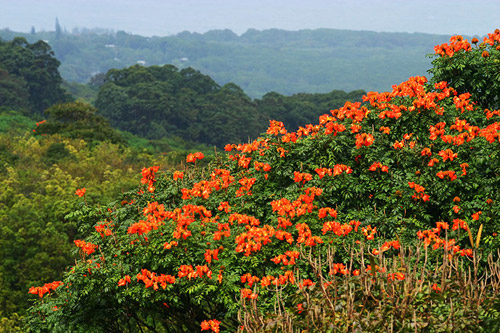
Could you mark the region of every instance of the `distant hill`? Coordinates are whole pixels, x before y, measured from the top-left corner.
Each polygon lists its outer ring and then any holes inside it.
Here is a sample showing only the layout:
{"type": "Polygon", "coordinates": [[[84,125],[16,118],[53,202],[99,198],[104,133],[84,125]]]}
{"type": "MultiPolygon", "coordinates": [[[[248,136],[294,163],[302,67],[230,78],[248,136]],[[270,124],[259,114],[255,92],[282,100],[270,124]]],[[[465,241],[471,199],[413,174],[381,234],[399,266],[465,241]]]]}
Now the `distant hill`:
{"type": "Polygon", "coordinates": [[[60,71],[65,81],[87,83],[96,74],[105,73],[112,68],[123,68],[136,64],[155,65],[172,64],[180,69],[192,67],[210,76],[220,85],[232,82],[238,85],[253,99],[272,91],[287,95],[301,92],[328,92],[334,90],[352,91],[357,89],[383,91],[389,89],[392,84],[406,80],[409,76],[426,75],[431,61],[424,55],[432,52],[435,45],[447,41],[450,36],[415,33],[387,33],[326,29],[291,31],[274,29],[259,31],[251,29],[240,36],[229,30],[214,30],[203,34],[183,32],[173,36],[148,38],[123,32],[110,33],[97,30],[84,30],[78,33],[64,33],[57,38],[55,32],[40,32],[33,34],[18,33],[5,29],[0,31],[0,39],[9,40],[21,35],[31,42],[41,39],[47,41],[61,62],[60,71]]]}

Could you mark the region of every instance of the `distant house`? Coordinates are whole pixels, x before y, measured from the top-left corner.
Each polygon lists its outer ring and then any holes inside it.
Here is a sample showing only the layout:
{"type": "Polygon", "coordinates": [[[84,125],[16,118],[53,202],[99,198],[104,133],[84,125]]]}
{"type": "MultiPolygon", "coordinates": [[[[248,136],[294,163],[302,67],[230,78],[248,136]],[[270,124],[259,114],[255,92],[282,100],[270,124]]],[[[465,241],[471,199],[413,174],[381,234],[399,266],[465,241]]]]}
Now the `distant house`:
{"type": "Polygon", "coordinates": [[[184,62],[188,62],[190,60],[186,57],[182,57],[184,58],[180,58],[180,61],[184,62]]]}
{"type": "Polygon", "coordinates": [[[106,44],[105,47],[108,48],[114,48],[117,47],[113,44],[106,44]]]}
{"type": "Polygon", "coordinates": [[[137,64],[144,66],[146,63],[146,61],[140,60],[139,61],[138,59],[137,64]]]}

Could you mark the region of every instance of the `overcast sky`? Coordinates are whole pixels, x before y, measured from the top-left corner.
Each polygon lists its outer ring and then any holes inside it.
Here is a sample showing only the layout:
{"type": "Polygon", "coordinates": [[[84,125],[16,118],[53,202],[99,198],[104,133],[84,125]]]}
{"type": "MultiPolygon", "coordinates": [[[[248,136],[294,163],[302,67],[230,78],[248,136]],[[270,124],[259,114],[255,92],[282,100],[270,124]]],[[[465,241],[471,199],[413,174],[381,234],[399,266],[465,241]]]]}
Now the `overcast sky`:
{"type": "Polygon", "coordinates": [[[32,26],[37,30],[54,30],[56,16],[61,26],[70,31],[75,27],[102,28],[125,31],[146,36],[165,36],[184,31],[198,32],[202,33],[214,29],[230,29],[240,35],[250,28],[261,30],[271,28],[291,30],[323,28],[396,32],[418,32],[444,34],[484,35],[500,27],[500,0],[319,0],[127,0],[0,0],[0,28],[9,28],[14,31],[29,32],[32,26]]]}

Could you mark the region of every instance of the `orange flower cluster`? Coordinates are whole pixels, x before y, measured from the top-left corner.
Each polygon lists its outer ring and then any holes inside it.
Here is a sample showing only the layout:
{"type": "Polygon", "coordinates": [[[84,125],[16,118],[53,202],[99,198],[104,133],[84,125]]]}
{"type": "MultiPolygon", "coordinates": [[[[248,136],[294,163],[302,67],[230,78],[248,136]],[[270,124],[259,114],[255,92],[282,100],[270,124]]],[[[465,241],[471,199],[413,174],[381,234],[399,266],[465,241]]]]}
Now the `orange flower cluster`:
{"type": "Polygon", "coordinates": [[[174,171],[173,176],[173,180],[176,181],[180,179],[181,181],[184,177],[184,172],[179,171],[175,170],[177,171],[174,171]]]}
{"type": "Polygon", "coordinates": [[[334,218],[337,218],[337,212],[335,209],[328,207],[323,207],[325,208],[320,208],[318,211],[318,217],[321,219],[326,217],[329,215],[334,218]]]}
{"type": "Polygon", "coordinates": [[[447,149],[445,150],[441,150],[438,154],[443,160],[443,162],[445,162],[449,159],[451,161],[453,161],[456,157],[457,159],[458,153],[454,153],[451,149],[447,149]]]}
{"type": "Polygon", "coordinates": [[[94,227],[97,233],[98,232],[101,236],[102,237],[107,236],[111,236],[112,234],[112,232],[110,228],[114,227],[114,226],[113,222],[109,221],[104,221],[106,222],[101,222],[97,225],[94,227]]]}
{"type": "Polygon", "coordinates": [[[147,205],[143,210],[143,215],[147,218],[145,219],[133,224],[128,228],[128,234],[136,234],[140,235],[149,233],[152,230],[157,230],[159,226],[163,224],[168,215],[168,211],[165,211],[164,205],[157,202],[152,202],[147,205]]]}
{"type": "Polygon", "coordinates": [[[222,203],[221,201],[218,207],[219,212],[220,211],[224,211],[225,213],[229,213],[231,210],[231,206],[230,206],[228,201],[223,201],[222,203]]]}
{"type": "Polygon", "coordinates": [[[251,178],[243,177],[238,181],[241,186],[236,192],[236,197],[240,197],[246,195],[250,196],[252,195],[251,188],[254,184],[256,182],[256,178],[251,178]]]}
{"type": "Polygon", "coordinates": [[[405,274],[400,272],[395,272],[397,273],[388,273],[388,280],[392,280],[392,281],[396,280],[400,280],[401,281],[405,279],[405,274]]]}
{"type": "Polygon", "coordinates": [[[220,331],[220,326],[219,328],[220,323],[221,322],[215,319],[210,319],[212,320],[204,320],[201,324],[201,331],[206,330],[210,330],[216,333],[219,333],[220,331]]]}
{"type": "Polygon", "coordinates": [[[296,259],[298,259],[300,254],[298,251],[286,251],[285,254],[279,255],[269,260],[273,261],[275,264],[284,263],[282,264],[286,266],[289,265],[293,265],[296,263],[296,259]]]}
{"type": "Polygon", "coordinates": [[[208,210],[203,206],[193,205],[184,205],[181,209],[177,208],[173,211],[168,211],[166,215],[167,218],[172,220],[175,224],[175,230],[172,234],[173,237],[177,239],[183,238],[184,240],[193,234],[188,228],[190,224],[196,221],[196,213],[201,220],[202,225],[213,222],[212,218],[212,212],[208,210]]]}
{"type": "Polygon", "coordinates": [[[86,192],[86,188],[80,188],[82,189],[78,189],[75,191],[75,195],[79,196],[77,197],[82,197],[84,196],[86,192]]]}
{"type": "Polygon", "coordinates": [[[129,275],[125,275],[123,278],[118,281],[118,286],[126,286],[131,283],[131,277],[129,275]]]}
{"type": "Polygon", "coordinates": [[[256,277],[258,276],[253,276],[249,273],[247,273],[242,276],[241,277],[241,283],[247,283],[249,287],[252,287],[254,283],[256,283],[260,281],[260,278],[256,277]]]}
{"type": "Polygon", "coordinates": [[[471,94],[469,93],[464,93],[457,96],[456,95],[453,99],[455,105],[458,110],[462,110],[461,111],[462,114],[465,110],[469,111],[473,111],[473,105],[470,100],[471,94]]]}
{"type": "Polygon", "coordinates": [[[477,212],[473,214],[472,214],[471,218],[476,221],[479,220],[479,217],[482,213],[482,211],[479,211],[477,212]]]}
{"type": "Polygon", "coordinates": [[[257,299],[258,295],[251,290],[246,288],[242,289],[241,290],[241,297],[244,299],[257,299]]]}
{"type": "Polygon", "coordinates": [[[194,163],[197,161],[195,160],[200,160],[204,158],[204,154],[201,152],[194,152],[196,153],[191,153],[187,155],[186,160],[187,163],[194,163]]]}
{"type": "Polygon", "coordinates": [[[380,249],[373,249],[372,252],[375,255],[379,255],[379,254],[384,252],[390,250],[391,247],[397,250],[400,248],[400,244],[398,240],[395,240],[391,241],[387,241],[382,245],[380,249]]]}
{"type": "Polygon", "coordinates": [[[155,189],[154,184],[156,181],[155,177],[155,173],[159,171],[159,166],[152,166],[154,167],[144,168],[142,170],[142,174],[141,183],[143,184],[147,184],[147,190],[152,193],[153,193],[155,189]]]}
{"type": "Polygon", "coordinates": [[[229,216],[229,221],[233,226],[233,222],[237,221],[239,225],[240,224],[244,224],[252,226],[256,226],[260,225],[260,221],[254,217],[243,214],[234,213],[229,216]]]}
{"type": "Polygon", "coordinates": [[[336,176],[341,174],[344,172],[348,174],[352,173],[352,169],[348,166],[343,164],[336,164],[333,169],[329,168],[316,168],[315,171],[321,179],[326,175],[331,176],[336,176]]]}
{"type": "Polygon", "coordinates": [[[219,240],[223,237],[222,236],[226,237],[230,237],[230,228],[228,223],[219,223],[218,221],[217,226],[218,224],[218,230],[214,232],[213,240],[219,240]]]}
{"type": "Polygon", "coordinates": [[[98,246],[89,242],[85,242],[84,240],[74,240],[74,244],[79,248],[87,255],[94,253],[98,246]]]}
{"type": "MultiPolygon", "coordinates": [[[[445,222],[436,222],[436,228],[417,232],[417,236],[419,239],[423,239],[424,245],[427,247],[432,244],[432,248],[436,250],[440,248],[446,249],[449,253],[450,251],[449,257],[451,258],[452,254],[458,254],[461,256],[465,256],[472,257],[472,249],[460,249],[460,245],[456,245],[455,239],[442,239],[439,235],[442,230],[449,230],[449,225],[445,222]]],[[[460,227],[469,229],[466,223],[467,222],[456,219],[454,222],[453,228],[457,229],[460,227]]]]}
{"type": "Polygon", "coordinates": [[[338,133],[346,130],[346,127],[342,124],[332,121],[329,122],[325,124],[325,129],[324,134],[327,135],[333,133],[334,136],[337,136],[338,133]]]}
{"type": "Polygon", "coordinates": [[[373,240],[376,233],[376,227],[373,227],[372,229],[371,225],[366,226],[368,227],[362,227],[362,233],[366,238],[368,240],[373,240]]]}
{"type": "Polygon", "coordinates": [[[479,132],[479,136],[484,137],[489,143],[493,143],[496,141],[500,142],[500,123],[496,122],[494,123],[489,125],[485,128],[480,130],[479,132]]]}
{"type": "Polygon", "coordinates": [[[455,35],[450,38],[449,43],[445,43],[440,45],[436,45],[434,48],[435,54],[442,56],[447,56],[452,57],[453,55],[461,50],[463,50],[467,52],[471,50],[471,46],[469,42],[460,35],[455,35]]]}
{"type": "Polygon", "coordinates": [[[324,236],[328,231],[332,231],[335,235],[343,237],[347,236],[353,229],[354,224],[355,228],[356,233],[358,228],[361,222],[352,220],[349,224],[342,224],[338,222],[334,221],[329,221],[324,223],[323,226],[322,231],[324,236]]]}
{"type": "Polygon", "coordinates": [[[271,242],[271,237],[273,237],[275,233],[275,229],[269,225],[265,225],[261,228],[257,227],[251,227],[247,226],[247,232],[242,232],[240,235],[236,236],[236,240],[235,240],[237,244],[236,248],[236,252],[240,253],[243,252],[245,256],[249,256],[252,252],[256,252],[261,250],[262,246],[267,244],[271,242]]]}
{"type": "Polygon", "coordinates": [[[363,146],[369,146],[373,144],[374,143],[374,139],[373,135],[366,133],[362,133],[360,134],[356,134],[356,140],[355,145],[358,149],[362,147],[363,146]]]}
{"type": "Polygon", "coordinates": [[[234,161],[237,161],[237,163],[240,167],[248,169],[251,161],[251,157],[246,157],[246,155],[245,154],[241,155],[239,154],[235,154],[233,155],[229,155],[228,158],[234,161]]]}
{"type": "Polygon", "coordinates": [[[496,44],[494,43],[500,44],[500,29],[494,29],[496,30],[492,33],[488,33],[487,35],[489,36],[483,38],[483,43],[488,44],[492,46],[496,44]]]}
{"type": "Polygon", "coordinates": [[[344,120],[345,118],[350,119],[357,123],[362,123],[363,119],[371,112],[364,106],[361,107],[361,102],[354,102],[347,101],[344,106],[338,109],[332,110],[330,112],[335,120],[344,120]]]}
{"type": "Polygon", "coordinates": [[[457,179],[457,177],[455,171],[449,170],[447,171],[439,171],[436,175],[438,178],[443,179],[447,176],[450,180],[451,181],[453,181],[457,179]]]}
{"type": "Polygon", "coordinates": [[[292,233],[287,232],[283,230],[276,230],[275,235],[276,238],[283,241],[284,239],[287,243],[292,244],[294,240],[291,234],[292,233]]]}
{"type": "Polygon", "coordinates": [[[275,286],[285,285],[289,283],[293,285],[295,284],[295,279],[294,275],[292,271],[289,270],[284,273],[286,274],[280,274],[277,279],[275,276],[269,275],[263,277],[260,281],[261,287],[266,287],[271,285],[271,284],[275,286]]]}
{"type": "Polygon", "coordinates": [[[261,171],[267,172],[271,170],[271,166],[267,163],[257,162],[259,161],[254,161],[254,169],[257,171],[261,171]]]}
{"type": "Polygon", "coordinates": [[[306,287],[314,286],[316,283],[309,279],[305,279],[301,281],[298,285],[299,289],[302,289],[306,287]]]}
{"type": "Polygon", "coordinates": [[[342,263],[334,263],[332,268],[330,269],[329,274],[330,275],[337,275],[335,274],[348,275],[349,273],[349,271],[346,266],[342,263]]]}
{"type": "Polygon", "coordinates": [[[421,199],[425,202],[429,201],[430,197],[428,194],[424,193],[425,189],[424,187],[420,185],[413,182],[408,182],[409,187],[415,190],[415,192],[412,196],[413,199],[416,200],[421,199]]]}
{"type": "Polygon", "coordinates": [[[178,276],[180,278],[186,277],[190,280],[194,278],[202,278],[205,274],[210,280],[212,277],[212,271],[205,265],[201,266],[199,265],[194,268],[190,265],[182,265],[179,267],[178,276]]]}
{"type": "Polygon", "coordinates": [[[298,183],[301,182],[304,184],[308,181],[312,180],[313,178],[313,176],[311,174],[307,173],[301,173],[297,171],[295,171],[294,174],[294,182],[298,183]]]}
{"type": "Polygon", "coordinates": [[[369,167],[369,171],[377,171],[375,170],[379,169],[383,172],[384,172],[388,173],[389,169],[388,166],[384,165],[381,165],[383,164],[379,162],[375,162],[369,167]]]}
{"type": "Polygon", "coordinates": [[[306,194],[299,195],[299,198],[292,203],[286,198],[281,199],[272,201],[271,205],[273,209],[273,212],[277,212],[280,216],[287,216],[291,218],[296,216],[298,217],[307,213],[311,213],[314,207],[313,202],[315,196],[321,195],[322,191],[321,189],[313,187],[305,189],[306,194]]]}
{"type": "Polygon", "coordinates": [[[206,249],[204,256],[205,259],[209,264],[214,260],[218,261],[219,259],[218,260],[219,249],[209,250],[211,249],[206,249]]]}
{"type": "Polygon", "coordinates": [[[270,124],[268,129],[266,133],[269,134],[277,136],[278,134],[282,134],[282,135],[287,133],[287,131],[284,126],[283,122],[276,121],[274,120],[270,120],[270,124]]]}
{"type": "Polygon", "coordinates": [[[49,293],[50,295],[51,290],[54,291],[60,286],[63,285],[63,281],[52,281],[54,282],[44,284],[43,286],[37,287],[33,286],[29,289],[29,293],[31,294],[38,295],[41,299],[45,294],[49,293]]]}
{"type": "Polygon", "coordinates": [[[182,199],[185,200],[192,199],[192,197],[199,197],[204,199],[208,199],[213,191],[214,190],[219,191],[219,190],[228,188],[234,181],[235,178],[231,175],[229,170],[223,169],[216,169],[211,173],[211,177],[210,181],[203,180],[193,185],[192,189],[185,188],[181,189],[182,194],[182,199]]]}
{"type": "Polygon", "coordinates": [[[389,135],[391,130],[390,129],[390,128],[385,126],[381,126],[379,130],[383,133],[389,135]]]}
{"type": "Polygon", "coordinates": [[[455,90],[446,86],[446,82],[440,82],[435,85],[436,89],[442,90],[442,92],[426,92],[424,85],[427,81],[426,77],[419,76],[415,77],[410,77],[407,81],[393,87],[393,91],[384,93],[370,92],[363,96],[363,101],[369,101],[372,106],[380,110],[378,117],[381,119],[390,118],[397,119],[402,116],[403,111],[410,111],[418,110],[418,112],[425,110],[434,110],[437,115],[442,115],[444,110],[442,106],[438,106],[436,102],[450,96],[455,90]],[[407,108],[405,105],[401,105],[390,103],[394,98],[399,96],[414,97],[414,99],[411,106],[407,108]]]}
{"type": "Polygon", "coordinates": [[[296,229],[298,230],[298,234],[297,243],[299,244],[303,243],[307,246],[315,246],[315,245],[323,243],[323,240],[318,236],[313,236],[311,231],[309,227],[306,223],[301,223],[296,225],[296,229]]]}
{"type": "Polygon", "coordinates": [[[162,274],[159,275],[146,269],[141,269],[141,273],[137,274],[137,281],[143,281],[147,289],[152,286],[154,290],[158,290],[158,283],[162,288],[166,290],[167,284],[173,284],[176,282],[176,278],[174,276],[162,274]]]}

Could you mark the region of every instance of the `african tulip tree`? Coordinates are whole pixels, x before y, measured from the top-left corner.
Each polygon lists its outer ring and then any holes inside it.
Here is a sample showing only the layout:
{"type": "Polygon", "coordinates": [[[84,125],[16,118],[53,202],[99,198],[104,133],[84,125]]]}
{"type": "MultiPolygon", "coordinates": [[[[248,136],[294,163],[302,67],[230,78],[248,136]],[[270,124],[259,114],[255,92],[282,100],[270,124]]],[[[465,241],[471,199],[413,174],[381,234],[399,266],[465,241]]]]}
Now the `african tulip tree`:
{"type": "MultiPolygon", "coordinates": [[[[297,292],[317,285],[326,288],[339,276],[376,275],[385,280],[403,284],[408,273],[377,265],[386,257],[397,257],[401,246],[421,244],[435,253],[443,253],[451,260],[472,257],[475,251],[493,252],[500,245],[494,235],[498,231],[500,171],[499,146],[500,131],[499,110],[486,110],[465,92],[459,92],[445,82],[428,83],[426,77],[413,77],[387,92],[366,94],[363,103],[349,103],[320,117],[318,124],[301,126],[296,132],[288,132],[280,122],[272,121],[266,133],[251,143],[225,146],[226,155],[217,155],[207,168],[201,169],[188,165],[182,170],[161,173],[156,167],[144,168],[142,186],[104,207],[73,212],[72,216],[88,236],[77,244],[80,258],[54,290],[42,295],[31,310],[30,322],[32,327],[56,330],[83,329],[129,330],[133,327],[143,327],[151,330],[186,331],[227,329],[233,331],[251,320],[241,312],[249,307],[262,314],[273,310],[289,314],[290,318],[299,318],[306,309],[295,300],[297,292]],[[363,260],[352,260],[352,250],[362,254],[363,260]],[[314,264],[321,260],[328,259],[323,265],[314,264]]],[[[436,293],[441,288],[430,275],[425,279],[436,293]]],[[[191,155],[188,162],[196,161],[191,155]]]]}

